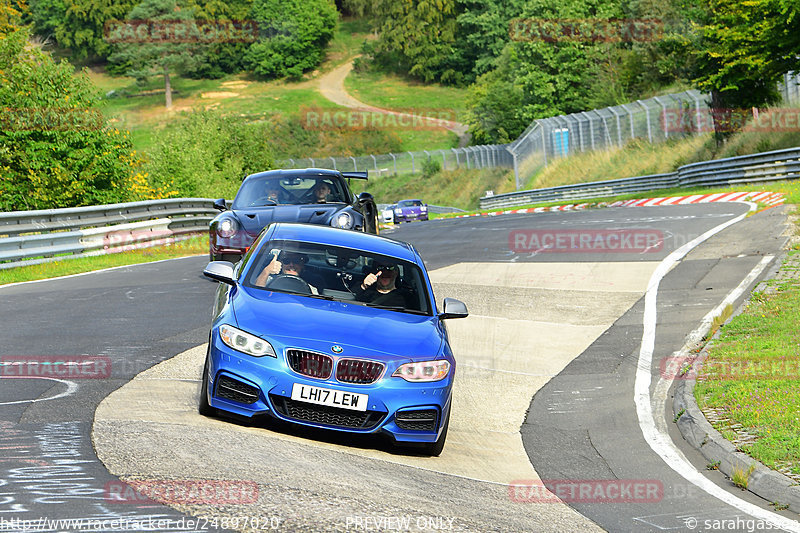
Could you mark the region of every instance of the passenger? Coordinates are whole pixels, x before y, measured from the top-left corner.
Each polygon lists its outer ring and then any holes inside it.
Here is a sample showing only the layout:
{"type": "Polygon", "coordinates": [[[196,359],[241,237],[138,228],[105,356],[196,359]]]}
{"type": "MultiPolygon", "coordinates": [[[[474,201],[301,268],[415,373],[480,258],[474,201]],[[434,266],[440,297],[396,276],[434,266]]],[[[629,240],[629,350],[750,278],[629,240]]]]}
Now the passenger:
{"type": "Polygon", "coordinates": [[[377,305],[407,308],[407,296],[398,288],[397,283],[399,272],[399,266],[384,263],[376,264],[373,272],[367,275],[361,285],[354,292],[356,300],[377,305]]]}
{"type": "Polygon", "coordinates": [[[327,182],[322,181],[318,181],[310,190],[307,194],[310,198],[311,203],[326,203],[331,191],[330,187],[327,182]]]}

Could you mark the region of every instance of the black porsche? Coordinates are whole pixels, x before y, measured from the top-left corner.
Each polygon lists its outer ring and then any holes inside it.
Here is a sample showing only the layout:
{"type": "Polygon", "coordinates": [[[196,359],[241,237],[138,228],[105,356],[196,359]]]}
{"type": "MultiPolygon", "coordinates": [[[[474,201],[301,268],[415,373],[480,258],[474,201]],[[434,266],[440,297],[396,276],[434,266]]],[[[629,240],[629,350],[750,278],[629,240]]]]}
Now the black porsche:
{"type": "Polygon", "coordinates": [[[367,172],[344,172],[326,169],[309,168],[303,169],[272,170],[249,175],[243,181],[230,207],[224,199],[215,200],[214,207],[223,211],[212,220],[209,229],[210,259],[237,262],[247,251],[262,229],[273,222],[290,222],[326,225],[374,234],[378,234],[378,209],[371,194],[364,192],[357,196],[349,189],[349,179],[367,179],[367,172]]]}

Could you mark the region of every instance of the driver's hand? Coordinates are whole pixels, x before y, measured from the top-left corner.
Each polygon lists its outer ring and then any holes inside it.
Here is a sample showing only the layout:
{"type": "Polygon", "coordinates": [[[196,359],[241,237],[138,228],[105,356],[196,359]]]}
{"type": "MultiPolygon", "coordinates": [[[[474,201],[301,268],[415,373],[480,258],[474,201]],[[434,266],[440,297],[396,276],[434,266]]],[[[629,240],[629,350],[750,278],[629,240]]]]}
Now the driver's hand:
{"type": "Polygon", "coordinates": [[[269,275],[275,275],[280,273],[282,269],[282,264],[275,256],[270,263],[269,263],[265,269],[269,275]]]}
{"type": "Polygon", "coordinates": [[[362,289],[366,289],[367,288],[376,282],[378,277],[381,275],[382,271],[378,271],[377,273],[371,273],[365,277],[364,281],[362,283],[362,289]]]}

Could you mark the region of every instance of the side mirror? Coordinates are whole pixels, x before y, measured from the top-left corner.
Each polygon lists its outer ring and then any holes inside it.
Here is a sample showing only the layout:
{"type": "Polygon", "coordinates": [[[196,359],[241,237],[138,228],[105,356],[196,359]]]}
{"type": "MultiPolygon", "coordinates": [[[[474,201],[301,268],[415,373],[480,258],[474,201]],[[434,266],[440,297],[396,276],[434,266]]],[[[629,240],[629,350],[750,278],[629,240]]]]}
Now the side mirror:
{"type": "Polygon", "coordinates": [[[232,285],[235,285],[236,281],[234,275],[234,265],[227,261],[211,261],[204,269],[203,274],[207,277],[214,280],[232,285]]]}
{"type": "Polygon", "coordinates": [[[361,192],[357,197],[358,202],[362,204],[366,203],[370,201],[374,201],[373,197],[370,193],[366,192],[361,192]]]}
{"type": "Polygon", "coordinates": [[[223,211],[227,210],[227,206],[225,198],[221,198],[214,201],[213,206],[216,210],[223,211]]]}
{"type": "Polygon", "coordinates": [[[439,315],[439,319],[464,318],[468,316],[468,311],[466,305],[459,300],[452,298],[445,298],[443,303],[444,311],[439,315]]]}

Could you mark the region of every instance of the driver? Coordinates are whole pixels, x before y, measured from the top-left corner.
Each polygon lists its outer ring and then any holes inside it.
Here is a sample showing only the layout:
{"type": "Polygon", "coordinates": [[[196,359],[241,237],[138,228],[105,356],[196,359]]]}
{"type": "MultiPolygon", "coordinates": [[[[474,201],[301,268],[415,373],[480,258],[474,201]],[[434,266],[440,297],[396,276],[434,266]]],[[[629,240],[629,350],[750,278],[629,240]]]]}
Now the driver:
{"type": "Polygon", "coordinates": [[[265,287],[270,280],[277,275],[288,275],[300,277],[304,281],[309,284],[312,294],[318,294],[318,288],[321,284],[321,281],[314,277],[313,273],[307,272],[303,274],[308,258],[306,254],[296,252],[282,251],[277,255],[273,257],[269,264],[265,267],[255,281],[255,286],[261,287],[265,287]]]}

